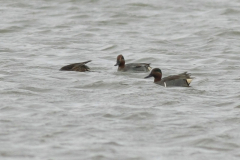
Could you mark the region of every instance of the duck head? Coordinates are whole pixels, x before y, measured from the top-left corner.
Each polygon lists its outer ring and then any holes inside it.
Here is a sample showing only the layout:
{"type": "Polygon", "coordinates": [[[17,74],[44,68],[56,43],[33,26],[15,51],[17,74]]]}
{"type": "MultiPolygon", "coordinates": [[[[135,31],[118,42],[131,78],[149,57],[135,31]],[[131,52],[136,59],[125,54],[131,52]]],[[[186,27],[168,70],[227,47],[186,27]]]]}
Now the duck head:
{"type": "Polygon", "coordinates": [[[125,64],[125,61],[123,56],[122,55],[118,55],[117,57],[117,61],[115,65],[113,66],[117,66],[122,67],[124,68],[125,64]]]}
{"type": "Polygon", "coordinates": [[[144,78],[154,77],[154,82],[156,82],[161,81],[162,77],[162,73],[160,69],[159,68],[155,68],[153,69],[152,69],[151,73],[147,76],[144,78]]]}

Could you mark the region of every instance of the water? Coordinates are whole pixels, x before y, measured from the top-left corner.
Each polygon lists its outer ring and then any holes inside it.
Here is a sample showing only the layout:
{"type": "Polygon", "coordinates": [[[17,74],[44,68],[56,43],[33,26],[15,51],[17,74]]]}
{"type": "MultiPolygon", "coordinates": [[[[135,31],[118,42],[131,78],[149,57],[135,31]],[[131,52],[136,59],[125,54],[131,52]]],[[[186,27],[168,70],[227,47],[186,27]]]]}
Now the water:
{"type": "Polygon", "coordinates": [[[1,14],[0,33],[0,95],[0,157],[5,160],[26,159],[66,160],[93,159],[146,160],[197,159],[240,159],[240,117],[239,65],[240,39],[240,1],[236,0],[191,1],[187,0],[179,1],[175,0],[127,1],[93,0],[78,1],[74,0],[29,1],[25,0],[13,1],[1,1],[0,9],[1,14]],[[143,79],[147,74],[118,73],[115,65],[117,54],[123,54],[127,63],[134,62],[148,62],[154,67],[162,68],[163,76],[181,73],[188,70],[195,78],[189,88],[165,88],[154,84],[152,79],[143,79]],[[87,60],[93,60],[87,65],[96,72],[83,73],[75,72],[59,72],[61,67],[70,63],[82,62],[87,60]]]}

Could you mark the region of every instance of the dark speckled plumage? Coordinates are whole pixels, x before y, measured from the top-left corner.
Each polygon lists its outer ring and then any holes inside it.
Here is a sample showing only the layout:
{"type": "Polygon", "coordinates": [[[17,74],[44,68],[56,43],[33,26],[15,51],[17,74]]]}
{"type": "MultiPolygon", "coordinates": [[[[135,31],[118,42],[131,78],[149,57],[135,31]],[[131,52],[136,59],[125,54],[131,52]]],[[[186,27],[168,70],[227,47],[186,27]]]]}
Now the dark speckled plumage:
{"type": "Polygon", "coordinates": [[[144,78],[154,77],[154,82],[157,84],[161,85],[165,87],[176,86],[185,87],[189,87],[190,84],[193,78],[189,76],[191,75],[190,74],[186,72],[176,75],[172,75],[167,77],[162,78],[162,73],[160,69],[158,68],[154,68],[148,76],[144,78]]]}
{"type": "Polygon", "coordinates": [[[122,55],[118,55],[117,60],[117,64],[116,62],[115,66],[118,66],[118,71],[128,72],[126,71],[135,72],[149,72],[152,68],[150,67],[150,63],[133,63],[125,64],[125,60],[123,56],[122,55]]]}
{"type": "Polygon", "coordinates": [[[70,64],[65,66],[60,69],[62,71],[76,71],[81,72],[90,71],[90,68],[86,65],[85,64],[89,62],[91,62],[91,60],[88,61],[79,63],[70,64]]]}

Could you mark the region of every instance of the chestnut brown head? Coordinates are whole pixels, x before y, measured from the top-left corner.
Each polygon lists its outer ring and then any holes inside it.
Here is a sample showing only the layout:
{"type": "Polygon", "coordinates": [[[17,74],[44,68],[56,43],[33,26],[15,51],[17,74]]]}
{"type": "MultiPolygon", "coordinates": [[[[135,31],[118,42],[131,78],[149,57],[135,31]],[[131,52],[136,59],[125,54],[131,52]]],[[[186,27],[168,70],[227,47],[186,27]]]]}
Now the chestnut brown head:
{"type": "Polygon", "coordinates": [[[154,77],[154,82],[161,81],[162,75],[162,73],[160,69],[159,68],[156,68],[152,69],[151,73],[147,76],[144,78],[154,77]]]}

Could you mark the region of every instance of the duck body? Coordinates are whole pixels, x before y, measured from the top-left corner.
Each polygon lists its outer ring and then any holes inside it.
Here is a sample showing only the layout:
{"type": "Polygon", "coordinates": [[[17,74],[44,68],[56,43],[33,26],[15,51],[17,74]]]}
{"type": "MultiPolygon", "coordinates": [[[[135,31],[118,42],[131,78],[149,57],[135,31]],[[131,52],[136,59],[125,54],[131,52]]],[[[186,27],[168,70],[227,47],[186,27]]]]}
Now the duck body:
{"type": "Polygon", "coordinates": [[[161,81],[155,82],[157,84],[161,85],[165,87],[177,86],[184,87],[189,87],[190,84],[192,80],[190,77],[190,75],[186,72],[176,75],[172,75],[167,77],[162,78],[161,81]]]}
{"type": "Polygon", "coordinates": [[[189,73],[185,72],[177,75],[173,75],[166,77],[162,78],[162,73],[160,69],[158,68],[154,68],[150,74],[146,77],[144,78],[154,77],[154,83],[161,85],[165,87],[179,86],[180,87],[189,87],[191,82],[193,78],[191,77],[189,73]]]}
{"type": "Polygon", "coordinates": [[[150,64],[146,63],[128,63],[130,64],[125,64],[125,66],[123,67],[118,67],[118,71],[131,72],[149,72],[151,69],[150,64]]]}
{"type": "Polygon", "coordinates": [[[79,63],[75,63],[64,66],[59,70],[64,71],[76,71],[81,72],[90,71],[90,68],[86,65],[85,64],[89,62],[91,62],[91,60],[88,61],[79,63]]]}
{"type": "Polygon", "coordinates": [[[118,71],[129,72],[149,72],[152,68],[150,67],[150,63],[133,63],[125,64],[125,60],[123,56],[122,55],[118,55],[117,60],[117,64],[116,62],[115,66],[118,66],[118,71]]]}

